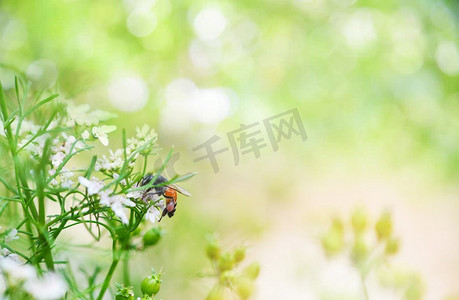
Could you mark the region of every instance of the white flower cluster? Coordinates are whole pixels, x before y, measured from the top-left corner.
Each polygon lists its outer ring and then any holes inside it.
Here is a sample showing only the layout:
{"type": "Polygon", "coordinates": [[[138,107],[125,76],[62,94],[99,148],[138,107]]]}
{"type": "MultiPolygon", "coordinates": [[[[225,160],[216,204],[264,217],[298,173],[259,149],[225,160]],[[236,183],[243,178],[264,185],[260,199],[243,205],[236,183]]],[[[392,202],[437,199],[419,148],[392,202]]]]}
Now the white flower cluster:
{"type": "Polygon", "coordinates": [[[30,265],[23,263],[17,255],[11,253],[6,249],[2,249],[0,259],[0,278],[4,278],[4,281],[0,281],[0,294],[4,293],[6,289],[12,287],[16,288],[21,287],[34,299],[41,300],[50,300],[61,299],[65,294],[67,290],[67,285],[64,280],[59,274],[51,272],[45,274],[39,278],[35,269],[35,268],[30,265]]]}
{"type": "MultiPolygon", "coordinates": [[[[165,208],[164,200],[160,199],[160,197],[157,193],[155,189],[153,188],[146,193],[142,190],[138,190],[130,192],[126,195],[129,198],[137,199],[141,199],[145,204],[150,206],[149,207],[145,215],[145,218],[152,223],[154,223],[160,219],[162,212],[165,208]]],[[[138,188],[140,184],[137,184],[132,187],[134,188],[138,188]]]]}
{"type": "Polygon", "coordinates": [[[98,195],[100,199],[100,204],[111,208],[115,215],[121,219],[122,223],[127,224],[129,221],[124,208],[127,207],[134,207],[135,203],[121,195],[112,195],[113,191],[109,189],[103,190],[104,186],[105,186],[103,182],[99,181],[94,177],[90,180],[84,177],[80,176],[78,179],[81,185],[87,188],[89,195],[98,195]]]}
{"type": "MultiPolygon", "coordinates": [[[[103,155],[102,158],[98,159],[95,167],[96,171],[101,171],[116,172],[123,166],[124,162],[124,149],[118,149],[114,150],[109,150],[110,156],[103,155]]],[[[128,139],[127,142],[126,153],[128,156],[151,140],[157,138],[157,133],[146,124],[142,128],[136,127],[136,136],[128,139]]],[[[141,154],[136,153],[133,159],[129,164],[129,167],[133,167],[137,158],[141,154]]],[[[153,147],[154,143],[150,146],[153,147]]]]}
{"type": "MultiPolygon", "coordinates": [[[[77,151],[85,146],[81,141],[77,141],[74,136],[67,136],[66,134],[62,134],[62,138],[56,138],[53,142],[54,146],[52,146],[51,150],[53,154],[51,155],[50,159],[52,167],[49,171],[49,176],[54,176],[59,168],[63,163],[67,156],[73,154],[77,151]]],[[[72,177],[74,176],[73,172],[64,167],[62,167],[57,175],[51,182],[52,185],[57,186],[59,185],[63,188],[72,188],[74,181],[73,183],[72,177]]]]}
{"type": "Polygon", "coordinates": [[[77,125],[82,126],[86,126],[88,127],[98,125],[101,121],[105,121],[114,117],[116,115],[100,110],[91,110],[90,106],[86,104],[76,106],[70,99],[67,103],[67,116],[63,118],[63,125],[69,127],[73,127],[77,125]]]}
{"type": "Polygon", "coordinates": [[[19,237],[17,235],[18,232],[16,228],[14,228],[9,231],[9,232],[5,237],[5,243],[10,243],[11,241],[19,239],[19,237]]]}
{"type": "Polygon", "coordinates": [[[150,206],[145,216],[146,219],[152,223],[154,223],[158,220],[160,219],[162,212],[163,211],[165,207],[164,202],[163,200],[160,200],[157,204],[150,206]]]}
{"type": "Polygon", "coordinates": [[[146,143],[151,140],[157,138],[157,134],[154,129],[150,128],[148,124],[143,124],[142,128],[136,127],[136,136],[127,140],[128,146],[127,144],[127,148],[128,154],[132,153],[132,152],[146,143]]]}
{"type": "Polygon", "coordinates": [[[116,130],[116,126],[112,125],[105,125],[97,126],[101,121],[105,121],[115,116],[114,114],[110,113],[100,110],[91,110],[90,106],[86,104],[76,106],[72,101],[69,101],[67,107],[67,116],[63,118],[63,124],[68,127],[72,127],[79,126],[88,127],[89,131],[85,129],[82,134],[82,138],[86,140],[90,137],[90,133],[92,133],[92,136],[97,139],[105,146],[109,145],[108,135],[106,134],[116,130]]]}
{"type": "MultiPolygon", "coordinates": [[[[40,128],[38,125],[36,125],[31,121],[24,119],[22,122],[18,133],[21,138],[18,142],[18,148],[25,146],[26,151],[27,150],[34,155],[39,156],[42,154],[44,145],[46,140],[48,136],[46,134],[36,137],[32,142],[28,142],[39,132],[40,128]]],[[[18,120],[14,120],[11,124],[11,128],[14,135],[17,130],[18,124],[18,120]]],[[[53,123],[54,126],[57,123],[53,123]]]]}
{"type": "MultiPolygon", "coordinates": [[[[145,196],[143,191],[136,191],[130,192],[125,196],[118,194],[113,194],[112,189],[103,189],[105,184],[93,177],[91,180],[80,176],[78,179],[81,185],[86,187],[89,195],[98,195],[100,199],[100,204],[111,208],[115,215],[119,217],[123,224],[127,224],[129,221],[125,209],[127,207],[134,207],[136,203],[128,199],[129,198],[136,200],[141,199],[143,200],[144,204],[149,205],[145,218],[153,223],[160,218],[162,211],[165,207],[164,201],[157,195],[154,189],[150,190],[145,196]]],[[[118,174],[116,174],[115,179],[117,178],[118,174]]]]}
{"type": "MultiPolygon", "coordinates": [[[[41,128],[37,125],[36,125],[31,121],[24,119],[21,124],[19,131],[19,136],[23,136],[25,134],[31,134],[31,136],[36,134],[39,130],[41,128]]],[[[15,132],[16,134],[17,128],[19,123],[17,119],[11,123],[11,128],[14,134],[15,132]]]]}

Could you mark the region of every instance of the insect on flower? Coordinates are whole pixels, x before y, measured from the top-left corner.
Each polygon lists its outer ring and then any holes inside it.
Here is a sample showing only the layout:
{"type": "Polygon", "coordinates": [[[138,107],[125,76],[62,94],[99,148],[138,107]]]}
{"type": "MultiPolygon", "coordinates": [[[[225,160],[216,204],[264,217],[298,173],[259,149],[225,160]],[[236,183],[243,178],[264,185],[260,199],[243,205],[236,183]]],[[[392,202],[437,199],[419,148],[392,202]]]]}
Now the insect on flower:
{"type": "MultiPolygon", "coordinates": [[[[167,214],[170,219],[175,214],[177,203],[178,192],[188,197],[192,195],[187,191],[180,187],[174,184],[165,184],[169,181],[164,176],[158,175],[153,184],[156,187],[146,189],[142,196],[142,200],[150,198],[152,193],[159,196],[164,196],[166,203],[164,210],[163,208],[162,214],[158,222],[160,222],[165,215],[167,214]]],[[[144,176],[140,182],[140,186],[144,186],[150,183],[156,176],[150,173],[144,176]]]]}

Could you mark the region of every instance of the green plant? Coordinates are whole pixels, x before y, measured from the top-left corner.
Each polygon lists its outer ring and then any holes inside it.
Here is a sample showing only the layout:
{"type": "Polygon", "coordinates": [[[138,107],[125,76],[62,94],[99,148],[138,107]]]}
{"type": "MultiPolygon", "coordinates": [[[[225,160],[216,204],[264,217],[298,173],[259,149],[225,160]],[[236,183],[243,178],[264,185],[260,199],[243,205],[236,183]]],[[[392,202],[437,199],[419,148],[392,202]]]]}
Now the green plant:
{"type": "MultiPolygon", "coordinates": [[[[153,222],[158,220],[165,205],[163,200],[155,191],[154,180],[142,187],[139,183],[148,170],[148,157],[158,154],[157,133],[147,125],[137,128],[135,136],[128,138],[124,129],[122,133],[122,147],[117,149],[101,150],[107,154],[97,156],[96,149],[110,145],[108,135],[116,130],[116,126],[106,123],[115,115],[99,110],[91,110],[88,105],[76,105],[71,102],[60,100],[56,93],[39,100],[40,94],[35,98],[29,94],[30,85],[17,78],[14,91],[6,96],[0,84],[0,146],[3,154],[0,170],[0,181],[3,186],[3,191],[0,197],[0,215],[8,215],[8,229],[0,233],[2,252],[0,259],[0,271],[5,283],[4,295],[13,299],[43,299],[43,293],[47,293],[45,299],[57,299],[64,296],[81,299],[102,299],[110,286],[119,262],[123,261],[124,284],[130,286],[129,258],[132,251],[145,249],[135,242],[142,239],[139,229],[149,220],[153,222]],[[75,226],[85,228],[97,243],[103,238],[111,241],[112,263],[100,281],[101,267],[87,274],[88,282],[87,286],[77,281],[69,259],[57,259],[59,239],[63,232],[75,226]],[[27,245],[23,244],[24,239],[28,241],[27,245]]],[[[131,299],[131,289],[118,285],[117,298],[131,299]]],[[[142,238],[152,245],[158,242],[158,235],[153,242],[147,229],[147,236],[142,238]]],[[[182,181],[195,174],[173,178],[168,183],[182,181]]],[[[162,172],[172,153],[170,151],[157,175],[162,172]]]]}
{"type": "Polygon", "coordinates": [[[322,246],[328,257],[333,257],[337,255],[348,255],[353,265],[359,273],[362,285],[362,292],[366,300],[370,299],[369,293],[366,282],[369,275],[372,272],[378,275],[379,283],[383,286],[396,289],[402,291],[405,299],[410,300],[417,300],[421,299],[423,291],[423,286],[422,281],[416,273],[403,271],[394,268],[390,263],[390,259],[399,252],[399,239],[394,236],[392,216],[388,211],[383,212],[371,228],[372,223],[366,211],[362,208],[358,208],[352,213],[349,224],[338,218],[333,219],[328,230],[321,238],[322,246]]]}
{"type": "Polygon", "coordinates": [[[252,263],[243,268],[240,268],[240,264],[244,261],[246,250],[246,246],[240,246],[230,252],[222,252],[219,242],[215,237],[209,237],[206,252],[207,256],[210,260],[212,265],[212,271],[202,275],[214,278],[216,282],[207,296],[206,300],[221,300],[228,299],[227,297],[228,293],[235,294],[241,299],[248,299],[253,295],[255,288],[255,284],[254,282],[258,276],[260,271],[260,267],[258,263],[252,263]]]}

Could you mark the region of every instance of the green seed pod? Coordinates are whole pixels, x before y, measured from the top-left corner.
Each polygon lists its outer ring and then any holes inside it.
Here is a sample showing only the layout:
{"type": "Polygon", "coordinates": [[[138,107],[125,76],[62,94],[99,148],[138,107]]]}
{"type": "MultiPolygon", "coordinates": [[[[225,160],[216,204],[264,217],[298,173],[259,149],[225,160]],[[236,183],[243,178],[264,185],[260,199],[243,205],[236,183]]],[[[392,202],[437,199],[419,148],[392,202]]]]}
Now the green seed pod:
{"type": "Polygon", "coordinates": [[[322,237],[322,245],[326,253],[330,255],[334,255],[339,253],[343,250],[344,246],[344,234],[342,229],[343,228],[336,225],[333,225],[331,229],[322,237]]]}
{"type": "Polygon", "coordinates": [[[134,300],[134,295],[125,296],[123,295],[116,295],[115,298],[117,300],[134,300]]]}
{"type": "Polygon", "coordinates": [[[243,246],[239,246],[241,247],[236,248],[234,252],[234,260],[237,264],[238,263],[244,260],[246,251],[246,247],[243,246]]]}
{"type": "Polygon", "coordinates": [[[361,233],[366,229],[367,223],[367,217],[366,212],[362,209],[358,209],[354,211],[354,212],[351,219],[352,226],[355,232],[357,233],[361,233]]]}
{"type": "Polygon", "coordinates": [[[117,300],[134,300],[134,296],[133,287],[130,286],[126,287],[123,284],[115,283],[117,290],[115,298],[117,300]]]}
{"type": "Polygon", "coordinates": [[[218,268],[220,272],[222,272],[230,270],[234,267],[234,261],[233,256],[229,253],[223,253],[219,259],[218,262],[218,268]]]}
{"type": "Polygon", "coordinates": [[[215,241],[209,241],[209,242],[206,249],[206,253],[210,260],[215,260],[219,259],[220,255],[221,249],[217,241],[213,240],[215,241]]]}
{"type": "Polygon", "coordinates": [[[244,276],[253,280],[255,280],[258,276],[260,272],[260,266],[259,264],[255,262],[246,267],[242,272],[243,276],[244,276]]]}
{"type": "Polygon", "coordinates": [[[158,243],[162,236],[162,232],[161,229],[157,228],[153,228],[151,229],[145,233],[142,239],[144,244],[144,246],[149,247],[147,246],[152,246],[158,243]]]}
{"type": "Polygon", "coordinates": [[[251,297],[254,291],[255,287],[255,286],[253,282],[254,281],[249,278],[243,276],[238,279],[236,285],[236,289],[241,299],[247,299],[251,297]]]}
{"type": "Polygon", "coordinates": [[[146,278],[142,281],[141,286],[141,290],[143,294],[151,296],[155,295],[159,292],[162,280],[161,282],[160,278],[161,274],[153,274],[153,275],[146,278]]]}
{"type": "Polygon", "coordinates": [[[397,253],[399,249],[399,240],[395,238],[390,238],[387,242],[385,248],[385,254],[388,255],[393,255],[397,253]]]}
{"type": "Polygon", "coordinates": [[[389,212],[386,212],[382,214],[380,218],[377,222],[375,228],[377,235],[378,239],[381,240],[386,240],[391,236],[392,232],[392,223],[391,216],[389,212]]]}
{"type": "Polygon", "coordinates": [[[215,285],[210,292],[206,298],[206,300],[223,300],[224,298],[224,289],[223,287],[219,285],[215,285]]]}
{"type": "Polygon", "coordinates": [[[405,292],[405,296],[404,294],[406,300],[419,300],[423,298],[423,289],[424,289],[422,281],[416,276],[415,276],[410,283],[408,287],[405,292]]]}

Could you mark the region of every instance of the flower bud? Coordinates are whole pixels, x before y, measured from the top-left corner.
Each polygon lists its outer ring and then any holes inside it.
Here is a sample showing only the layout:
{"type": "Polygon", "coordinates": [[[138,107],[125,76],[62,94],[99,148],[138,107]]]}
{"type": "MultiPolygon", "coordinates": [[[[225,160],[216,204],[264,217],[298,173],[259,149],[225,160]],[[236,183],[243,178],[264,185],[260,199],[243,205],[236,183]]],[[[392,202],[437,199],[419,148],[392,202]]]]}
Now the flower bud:
{"type": "Polygon", "coordinates": [[[115,283],[117,290],[115,298],[117,300],[134,300],[134,295],[133,288],[134,287],[130,286],[125,287],[124,285],[117,283],[115,283]]]}
{"type": "Polygon", "coordinates": [[[362,209],[358,209],[354,211],[354,212],[351,219],[352,226],[354,230],[356,233],[360,233],[364,231],[367,225],[367,217],[365,211],[362,209]]]}
{"type": "Polygon", "coordinates": [[[152,246],[158,243],[162,236],[162,232],[161,229],[157,228],[153,228],[151,229],[145,233],[142,239],[144,244],[144,246],[152,246]]]}
{"type": "Polygon", "coordinates": [[[160,273],[158,274],[154,274],[144,279],[141,284],[141,290],[143,294],[151,296],[155,295],[159,292],[161,284],[162,281],[160,279],[161,275],[160,273]]]}
{"type": "Polygon", "coordinates": [[[388,255],[393,255],[397,253],[399,248],[399,240],[395,238],[390,238],[387,242],[385,248],[385,254],[388,255]]]}
{"type": "Polygon", "coordinates": [[[237,263],[241,262],[245,257],[246,247],[242,246],[241,246],[237,248],[236,249],[234,252],[234,261],[237,263]]]}
{"type": "Polygon", "coordinates": [[[241,277],[237,280],[236,289],[241,299],[248,299],[253,294],[255,287],[253,280],[243,276],[244,277],[241,277]]]}
{"type": "Polygon", "coordinates": [[[220,246],[217,240],[215,239],[211,239],[213,240],[209,240],[206,250],[206,253],[210,260],[215,260],[219,259],[221,250],[220,246]]]}
{"type": "Polygon", "coordinates": [[[424,287],[422,281],[416,276],[414,276],[411,280],[411,281],[408,287],[405,292],[405,299],[410,300],[419,300],[423,298],[423,293],[424,287]]]}
{"type": "Polygon", "coordinates": [[[331,228],[330,229],[322,238],[322,245],[326,253],[330,255],[334,255],[339,253],[340,252],[341,252],[344,247],[344,232],[342,222],[337,219],[335,219],[332,224],[331,228]]]}
{"type": "Polygon", "coordinates": [[[244,276],[253,280],[255,280],[258,276],[260,272],[260,266],[259,264],[255,262],[246,267],[242,272],[244,276]]]}
{"type": "Polygon", "coordinates": [[[386,213],[383,213],[379,220],[377,222],[375,227],[378,239],[381,240],[385,240],[389,238],[391,236],[392,232],[392,223],[391,216],[389,212],[384,212],[386,213]]]}
{"type": "Polygon", "coordinates": [[[233,268],[234,264],[233,256],[229,253],[223,253],[220,257],[218,261],[218,269],[222,272],[229,270],[230,270],[233,268]]]}

